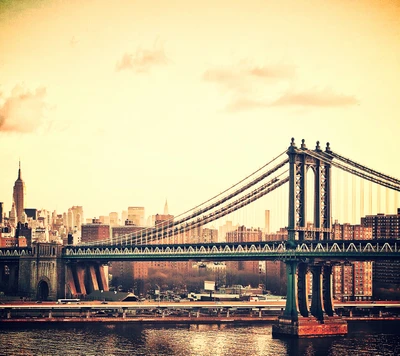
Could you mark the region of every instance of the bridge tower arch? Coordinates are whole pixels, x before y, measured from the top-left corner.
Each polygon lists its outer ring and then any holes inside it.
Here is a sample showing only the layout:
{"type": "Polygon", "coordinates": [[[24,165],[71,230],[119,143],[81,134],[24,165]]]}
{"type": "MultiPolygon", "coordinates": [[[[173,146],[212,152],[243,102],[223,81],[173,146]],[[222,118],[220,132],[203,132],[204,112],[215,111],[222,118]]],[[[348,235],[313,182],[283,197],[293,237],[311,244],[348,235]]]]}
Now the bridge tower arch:
{"type": "Polygon", "coordinates": [[[37,300],[39,300],[46,301],[48,298],[50,294],[50,281],[48,277],[42,276],[39,281],[37,285],[37,300]]]}

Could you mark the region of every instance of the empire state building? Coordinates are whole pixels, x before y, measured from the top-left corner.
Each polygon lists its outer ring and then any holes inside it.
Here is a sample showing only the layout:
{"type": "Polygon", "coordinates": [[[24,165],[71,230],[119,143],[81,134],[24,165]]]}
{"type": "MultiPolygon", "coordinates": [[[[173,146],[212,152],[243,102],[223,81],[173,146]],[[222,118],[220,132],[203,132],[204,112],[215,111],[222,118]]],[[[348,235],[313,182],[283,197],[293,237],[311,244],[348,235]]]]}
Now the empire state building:
{"type": "Polygon", "coordinates": [[[24,206],[25,188],[25,184],[21,177],[21,163],[19,162],[18,178],[15,182],[13,190],[13,198],[15,205],[17,222],[21,221],[23,213],[24,213],[24,206]]]}

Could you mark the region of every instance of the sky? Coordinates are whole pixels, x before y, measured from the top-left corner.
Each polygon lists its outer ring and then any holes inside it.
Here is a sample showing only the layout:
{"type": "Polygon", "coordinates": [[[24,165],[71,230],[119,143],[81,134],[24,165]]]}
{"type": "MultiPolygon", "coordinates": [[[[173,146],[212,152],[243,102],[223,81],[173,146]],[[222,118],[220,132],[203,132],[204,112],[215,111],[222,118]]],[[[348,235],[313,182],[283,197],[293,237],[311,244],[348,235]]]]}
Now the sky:
{"type": "Polygon", "coordinates": [[[298,146],[304,138],[309,148],[330,142],[332,150],[384,173],[400,178],[398,134],[400,130],[400,0],[350,0],[203,1],[53,0],[2,0],[0,5],[0,198],[7,212],[11,209],[13,185],[17,177],[19,159],[27,190],[25,206],[62,212],[74,205],[83,205],[86,219],[124,210],[129,206],[145,206],[146,215],[161,213],[167,198],[170,214],[178,215],[231,186],[287,149],[293,136],[298,146]]]}

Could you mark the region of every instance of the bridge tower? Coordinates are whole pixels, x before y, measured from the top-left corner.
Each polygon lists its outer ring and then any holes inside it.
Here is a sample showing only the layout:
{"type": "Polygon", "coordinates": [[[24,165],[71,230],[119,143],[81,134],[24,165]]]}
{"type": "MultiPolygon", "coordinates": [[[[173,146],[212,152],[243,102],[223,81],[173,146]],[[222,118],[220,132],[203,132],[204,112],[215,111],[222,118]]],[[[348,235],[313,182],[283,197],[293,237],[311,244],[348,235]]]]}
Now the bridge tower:
{"type": "MultiPolygon", "coordinates": [[[[331,159],[326,153],[330,153],[330,147],[328,142],[324,153],[317,142],[315,150],[308,150],[303,139],[301,145],[298,149],[292,137],[291,143],[287,151],[289,158],[289,198],[288,221],[288,234],[287,249],[293,249],[303,240],[331,240],[331,159]],[[310,169],[314,174],[314,204],[313,211],[314,225],[307,224],[307,174],[310,169]]],[[[273,328],[273,335],[283,335],[300,337],[313,336],[342,335],[347,333],[347,323],[334,314],[332,291],[332,266],[329,262],[310,259],[305,260],[293,259],[289,258],[285,259],[287,280],[287,296],[284,314],[279,318],[279,322],[273,328]],[[311,308],[308,299],[308,282],[307,275],[310,271],[312,275],[312,291],[311,308]]]]}
{"type": "Polygon", "coordinates": [[[59,297],[64,289],[65,270],[62,258],[62,250],[63,246],[57,243],[32,243],[32,254],[21,256],[19,260],[18,289],[18,294],[29,298],[41,300],[54,300],[59,297]]]}

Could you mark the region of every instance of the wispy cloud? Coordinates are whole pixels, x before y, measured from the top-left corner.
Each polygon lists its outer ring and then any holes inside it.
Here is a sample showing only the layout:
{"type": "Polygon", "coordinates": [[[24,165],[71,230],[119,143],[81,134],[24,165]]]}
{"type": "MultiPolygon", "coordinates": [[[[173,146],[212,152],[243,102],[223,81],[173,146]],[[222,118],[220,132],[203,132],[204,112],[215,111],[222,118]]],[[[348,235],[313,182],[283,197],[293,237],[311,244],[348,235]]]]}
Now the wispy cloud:
{"type": "Polygon", "coordinates": [[[283,95],[272,103],[270,106],[301,106],[305,107],[309,106],[320,107],[339,107],[350,106],[359,104],[359,102],[355,96],[334,93],[332,90],[327,89],[320,91],[287,92],[283,95]]]}
{"type": "Polygon", "coordinates": [[[322,89],[314,88],[307,90],[295,91],[288,89],[296,77],[295,67],[281,64],[258,65],[252,65],[247,61],[243,61],[238,64],[233,66],[210,68],[203,73],[203,80],[207,82],[216,84],[220,87],[222,91],[229,94],[229,100],[224,110],[230,112],[237,112],[267,108],[278,107],[325,108],[346,107],[360,104],[356,96],[335,93],[332,89],[322,89]],[[278,91],[283,94],[277,97],[276,94],[278,91]]]}
{"type": "Polygon", "coordinates": [[[116,63],[116,71],[131,70],[139,73],[148,72],[151,68],[155,66],[166,65],[169,61],[166,54],[162,44],[157,40],[152,49],[144,49],[140,48],[134,53],[125,53],[120,60],[116,63]]]}
{"type": "Polygon", "coordinates": [[[253,66],[246,63],[242,63],[238,65],[228,68],[213,68],[206,70],[203,74],[203,80],[215,83],[221,86],[224,90],[228,90],[238,92],[248,92],[255,84],[259,85],[283,79],[288,79],[294,76],[295,72],[294,67],[283,65],[275,65],[253,66]]]}
{"type": "Polygon", "coordinates": [[[305,108],[309,107],[330,108],[335,108],[351,106],[359,104],[359,102],[356,97],[342,94],[337,94],[332,91],[327,89],[323,90],[314,89],[309,91],[299,92],[288,92],[276,99],[272,100],[264,99],[266,100],[253,99],[243,96],[238,96],[230,101],[225,108],[225,111],[232,112],[236,112],[266,108],[277,107],[300,107],[305,108]]]}
{"type": "Polygon", "coordinates": [[[45,101],[46,93],[46,88],[42,87],[38,88],[34,91],[30,91],[19,86],[16,86],[12,91],[10,96],[4,98],[0,102],[0,132],[17,132],[26,133],[34,131],[41,125],[46,105],[45,101]]]}

